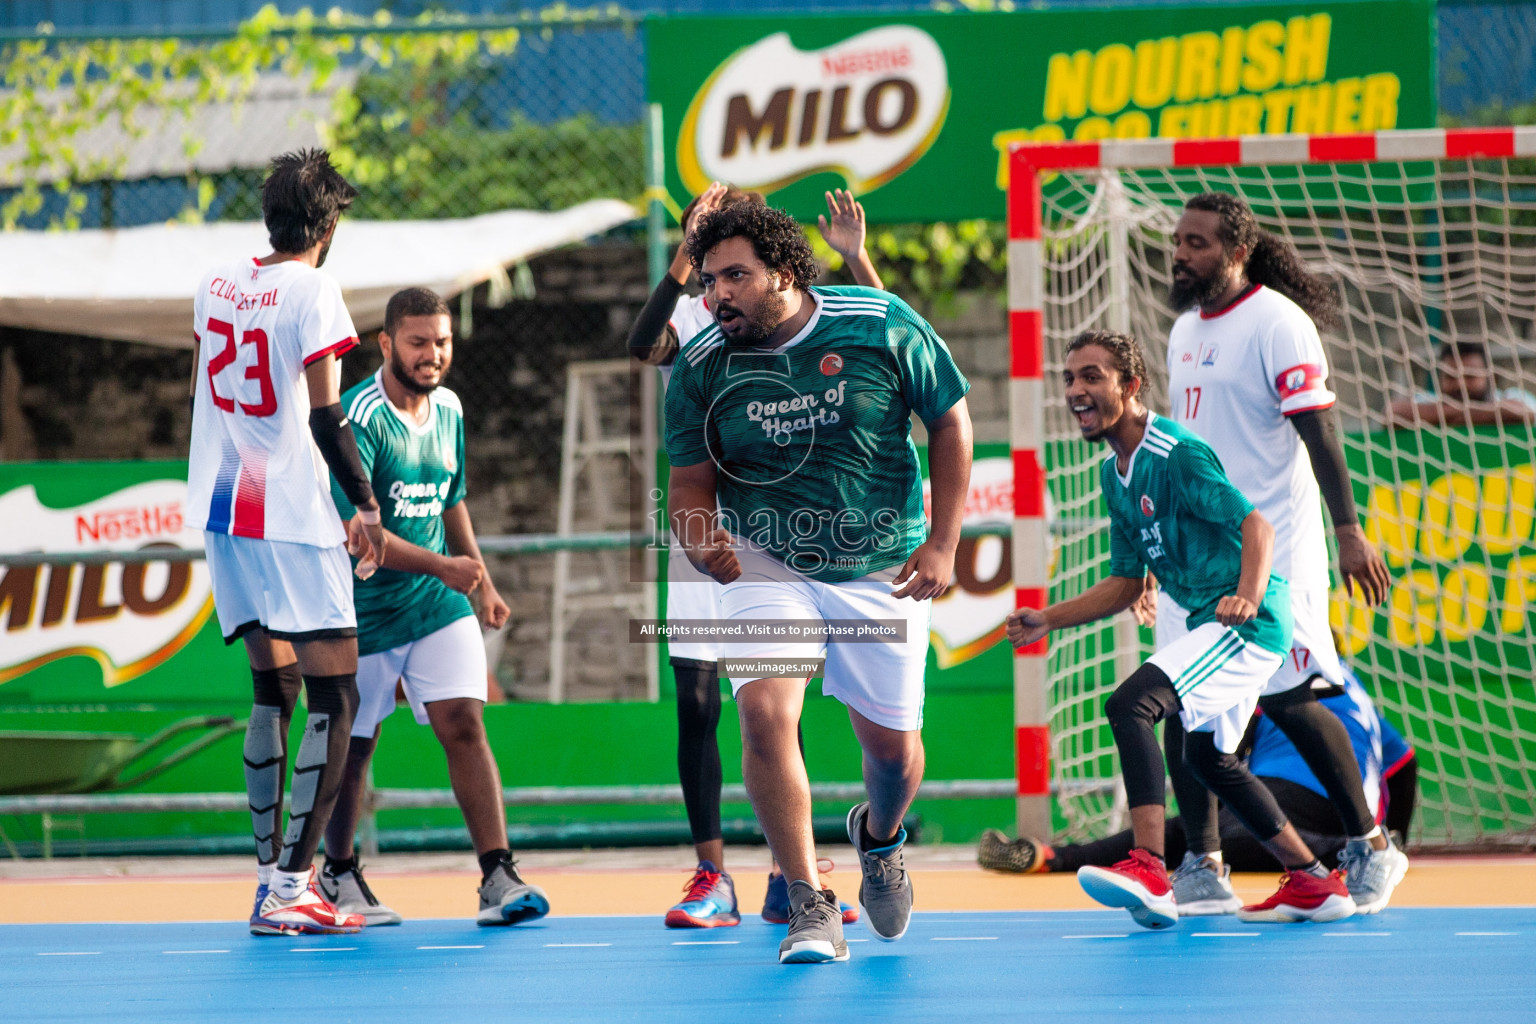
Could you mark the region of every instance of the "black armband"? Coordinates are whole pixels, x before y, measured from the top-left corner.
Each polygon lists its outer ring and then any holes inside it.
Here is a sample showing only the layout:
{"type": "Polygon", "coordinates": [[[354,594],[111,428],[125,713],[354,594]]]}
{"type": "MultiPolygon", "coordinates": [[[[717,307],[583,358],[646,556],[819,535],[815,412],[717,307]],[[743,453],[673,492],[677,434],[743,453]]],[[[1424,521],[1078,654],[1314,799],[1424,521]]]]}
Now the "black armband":
{"type": "Polygon", "coordinates": [[[1308,451],[1312,468],[1335,528],[1359,525],[1352,487],[1334,412],[1330,409],[1304,410],[1289,417],[1308,451]]]}
{"type": "Polygon", "coordinates": [[[309,426],[313,437],[327,465],[349,502],[358,507],[368,504],[374,497],[369,479],[364,470],[354,434],[341,406],[337,403],[321,408],[312,409],[309,416],[309,426]]]}
{"type": "Polygon", "coordinates": [[[657,284],[637,318],[628,336],[628,347],[631,355],[649,365],[669,365],[675,357],[678,347],[677,335],[669,320],[684,287],[668,273],[657,284]]]}

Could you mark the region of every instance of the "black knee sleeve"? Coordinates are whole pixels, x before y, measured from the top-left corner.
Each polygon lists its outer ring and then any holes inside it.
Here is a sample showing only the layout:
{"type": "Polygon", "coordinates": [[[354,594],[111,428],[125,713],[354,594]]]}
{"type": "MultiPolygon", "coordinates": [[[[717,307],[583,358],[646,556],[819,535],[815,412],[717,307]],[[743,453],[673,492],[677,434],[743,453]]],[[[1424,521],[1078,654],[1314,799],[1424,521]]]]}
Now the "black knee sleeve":
{"type": "Polygon", "coordinates": [[[309,700],[309,712],[299,749],[294,758],[289,820],[279,865],[281,870],[291,872],[305,870],[312,862],[333,808],[345,770],[351,725],[358,703],[355,674],[308,677],[304,681],[309,700]]]}
{"type": "Polygon", "coordinates": [[[678,743],[677,764],[693,841],[697,844],[719,839],[722,835],[720,806],[723,775],[717,736],[721,707],[720,682],[716,663],[671,658],[677,693],[678,743]]]}
{"type": "Polygon", "coordinates": [[[1234,754],[1221,751],[1216,747],[1214,734],[1210,732],[1185,733],[1184,742],[1184,761],[1196,778],[1219,799],[1252,834],[1263,842],[1272,839],[1287,825],[1287,820],[1270,791],[1250,773],[1245,764],[1234,754]]]}
{"type": "Polygon", "coordinates": [[[1153,726],[1178,710],[1178,700],[1168,675],[1154,665],[1144,664],[1116,689],[1105,704],[1105,711],[1119,750],[1129,807],[1161,805],[1165,802],[1164,765],[1153,726]]]}
{"type": "Polygon", "coordinates": [[[1260,699],[1260,707],[1273,723],[1290,741],[1321,784],[1337,810],[1349,836],[1364,836],[1376,826],[1367,804],[1359,767],[1346,727],[1337,717],[1318,701],[1310,686],[1304,685],[1285,692],[1260,699]]]}
{"type": "Polygon", "coordinates": [[[1164,723],[1164,745],[1167,768],[1171,779],[1183,834],[1187,849],[1202,853],[1214,853],[1222,849],[1219,828],[1217,799],[1194,774],[1184,760],[1185,733],[1179,715],[1172,715],[1164,723]]]}
{"type": "Polygon", "coordinates": [[[252,669],[253,683],[253,704],[282,709],[285,716],[292,713],[303,681],[297,662],[274,669],[252,669]]]}

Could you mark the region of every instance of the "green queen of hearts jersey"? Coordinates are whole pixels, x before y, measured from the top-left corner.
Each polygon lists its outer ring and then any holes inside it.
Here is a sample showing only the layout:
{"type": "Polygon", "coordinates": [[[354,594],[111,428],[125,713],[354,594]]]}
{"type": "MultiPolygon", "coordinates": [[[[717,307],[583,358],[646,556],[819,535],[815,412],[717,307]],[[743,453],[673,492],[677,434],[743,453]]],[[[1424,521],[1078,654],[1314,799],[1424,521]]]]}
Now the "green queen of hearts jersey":
{"type": "Polygon", "coordinates": [[[767,550],[800,574],[825,582],[844,582],[903,562],[927,536],[919,460],[909,432],[913,412],[927,423],[946,413],[970,388],[933,328],[892,293],[861,287],[814,287],[808,291],[817,308],[797,336],[772,351],[728,343],[715,324],[695,336],[678,354],[666,399],[666,449],[672,466],[690,466],[709,461],[716,465],[718,502],[726,529],[767,550]]]}
{"type": "MultiPolygon", "coordinates": [[[[1199,437],[1173,421],[1149,412],[1143,440],[1132,454],[1128,473],[1120,475],[1113,453],[1102,463],[1101,482],[1111,518],[1110,574],[1139,580],[1149,568],[1168,595],[1188,612],[1188,629],[1214,621],[1219,599],[1235,593],[1241,574],[1241,523],[1255,508],[1228,479],[1215,452],[1199,437]]],[[[1272,573],[1256,618],[1235,628],[1244,639],[1284,655],[1291,645],[1292,624],[1288,583],[1272,573]]]]}
{"type": "MultiPolygon", "coordinates": [[[[341,401],[354,430],[364,469],[380,504],[384,529],[426,550],[447,555],[443,512],[462,501],[465,493],[463,416],[458,397],[445,388],[434,389],[429,398],[429,415],[422,425],[411,422],[391,404],[383,389],[382,370],[346,392],[341,401]]],[[[381,568],[367,580],[353,580],[360,655],[378,653],[417,640],[473,612],[468,599],[432,576],[381,568]]],[[[343,519],[350,519],[355,511],[332,478],[332,497],[343,519]]]]}

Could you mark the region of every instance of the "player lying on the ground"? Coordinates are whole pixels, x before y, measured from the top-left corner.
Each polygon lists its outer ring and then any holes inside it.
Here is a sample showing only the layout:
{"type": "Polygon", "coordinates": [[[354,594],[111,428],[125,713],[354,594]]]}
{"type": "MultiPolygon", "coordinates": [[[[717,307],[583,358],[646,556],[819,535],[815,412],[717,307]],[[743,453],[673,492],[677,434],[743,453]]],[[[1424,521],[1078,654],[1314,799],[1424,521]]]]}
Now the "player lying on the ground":
{"type": "Polygon", "coordinates": [[[273,252],[259,259],[250,253],[217,266],[202,279],[194,300],[194,405],[188,473],[189,525],[205,529],[206,557],[221,629],[228,645],[243,637],[253,676],[253,706],[244,743],[245,775],[258,857],[257,890],[249,927],[254,934],[354,932],[363,926],[363,918],[340,912],[316,889],[312,861],[337,795],[356,701],[357,646],[351,575],[344,540],[362,559],[357,572],[366,576],[385,554],[380,511],[340,402],[338,357],[358,343],[338,284],[321,270],[341,215],[358,193],[317,149],[276,158],[262,189],[263,214],[273,252]],[[301,684],[308,695],[308,716],[295,764],[287,832],[281,828],[288,727],[301,684]],[[344,527],[330,501],[328,466],[357,512],[344,527]]]}
{"type": "MultiPolygon", "coordinates": [[[[466,505],[463,411],[457,395],[441,385],[452,362],[452,322],[447,304],[428,288],[410,288],[390,297],[379,342],[385,360],[377,373],[348,391],[343,400],[357,436],[362,463],[376,493],[387,495],[382,522],[388,532],[387,556],[375,574],[354,584],[358,616],[358,703],[341,791],[326,836],[326,862],[320,876],[321,888],[338,906],[364,916],[370,925],[399,924],[402,918],[373,895],[355,858],[354,839],[367,772],[383,721],[394,709],[397,680],[402,686],[418,723],[431,726],[445,753],[451,782],[483,873],[476,922],[482,925],[514,924],[544,916],[550,909],[545,893],[520,879],[510,852],[499,771],[482,723],[489,677],[481,628],[501,628],[509,613],[482,561],[466,505]]],[[[336,510],[346,519],[352,509],[340,486],[332,486],[336,510]]]]}
{"type": "MultiPolygon", "coordinates": [[[[1234,194],[1206,193],[1190,198],[1173,234],[1171,306],[1182,312],[1170,330],[1167,362],[1173,419],[1210,445],[1234,486],[1262,513],[1275,530],[1273,572],[1289,581],[1292,645],[1259,696],[1260,708],[1291,740],[1337,808],[1351,841],[1342,858],[1348,888],[1361,914],[1384,908],[1407,868],[1407,859],[1372,820],[1344,726],[1316,703],[1314,681],[1342,686],[1342,668],[1329,630],[1329,561],[1321,506],[1327,502],[1338,546],[1338,571],[1345,586],[1376,606],[1386,600],[1391,584],[1387,566],[1360,526],[1328,382],[1328,359],[1317,328],[1338,319],[1338,296],[1329,282],[1309,272],[1293,245],[1261,229],[1250,207],[1234,194]]],[[[1165,727],[1164,741],[1174,792],[1189,846],[1172,879],[1180,901],[1235,909],[1241,904],[1222,874],[1216,802],[1182,766],[1183,731],[1176,719],[1165,727]]],[[[1187,611],[1165,593],[1155,627],[1159,650],[1185,636],[1187,611]]]]}
{"type": "Polygon", "coordinates": [[[1224,803],[1287,869],[1279,890],[1268,901],[1238,911],[1245,921],[1336,920],[1355,912],[1341,874],[1327,872],[1267,791],[1235,755],[1263,687],[1291,645],[1287,583],[1269,572],[1274,530],[1226,477],[1212,450],[1189,431],[1148,411],[1138,397],[1147,373],[1140,348],[1129,334],[1090,330],[1069,343],[1063,375],[1066,399],[1085,439],[1106,441],[1112,450],[1101,466],[1101,485],[1110,514],[1110,574],[1081,595],[1042,609],[1020,608],[1007,618],[1008,637],[1016,648],[1033,644],[1057,629],[1091,623],[1126,610],[1142,596],[1146,571],[1155,571],[1163,587],[1189,613],[1187,636],[1160,650],[1119,686],[1104,706],[1119,752],[1135,842],[1128,857],[1111,868],[1083,867],[1077,874],[1086,892],[1101,903],[1129,909],[1138,923],[1151,929],[1172,926],[1179,916],[1165,864],[1165,773],[1154,725],[1177,714],[1187,733],[1182,753],[1192,774],[1224,803]]]}
{"type": "Polygon", "coordinates": [[[964,399],[968,384],[933,329],[896,296],[866,288],[812,288],[817,268],[804,234],[791,216],[758,203],[740,203],[705,215],[687,239],[716,323],[679,358],[666,398],[666,442],[671,468],[669,507],[672,525],[690,561],[722,584],[722,615],[738,623],[889,620],[893,633],[886,642],[845,643],[774,636],[743,639],[727,653],[763,666],[731,675],[742,727],[744,778],[751,802],[788,884],[791,918],[779,962],[816,962],[849,957],[836,896],[820,887],[811,828],[809,784],[796,739],[808,676],[785,661],[824,658],[824,692],[843,701],[861,746],[869,800],[850,810],[847,834],[861,858],[863,919],[879,939],[895,940],[906,932],[912,904],[911,882],[903,866],[901,821],[922,778],[921,718],[931,599],[944,591],[952,574],[971,459],[971,429],[964,399]],[[909,430],[913,412],[928,426],[932,488],[933,530],[925,524],[921,474],[909,430]]]}
{"type": "MultiPolygon", "coordinates": [[[[678,639],[669,643],[669,661],[676,683],[678,732],[677,762],[687,815],[698,861],[682,900],[665,914],[668,927],[709,927],[737,925],[740,919],[733,881],[725,869],[720,814],[722,771],[717,735],[721,706],[721,681],[716,661],[721,649],[716,642],[678,639]]],[[[759,194],[726,187],[716,181],[683,211],[684,243],[679,246],[666,276],[658,283],[631,330],[627,344],[632,355],[659,370],[666,385],[678,355],[714,322],[706,298],[682,293],[693,270],[687,256],[686,235],[702,215],[741,202],[763,202],[759,194]]],[[[865,230],[864,211],[851,192],[826,193],[829,216],[820,217],[820,228],[829,245],[845,259],[859,285],[875,288],[883,287],[864,248],[865,230]]],[[[668,553],[667,621],[719,619],[719,584],[692,566],[674,537],[668,553]]],[[[789,923],[788,886],[776,863],[771,869],[761,916],[771,923],[789,923]]],[[[844,923],[857,921],[858,909],[842,903],[844,923]]]]}
{"type": "MultiPolygon", "coordinates": [[[[1388,832],[1407,836],[1417,799],[1417,765],[1414,753],[1402,736],[1378,710],[1356,677],[1346,667],[1344,692],[1319,702],[1342,721],[1349,733],[1373,815],[1388,832]]],[[[1273,793],[1280,808],[1325,865],[1333,868],[1348,839],[1341,819],[1322,787],[1288,739],[1260,712],[1255,718],[1243,743],[1250,772],[1273,793]]],[[[978,860],[983,868],[1013,873],[1072,872],[1085,865],[1108,867],[1127,858],[1134,843],[1131,830],[1089,843],[1061,845],[1026,836],[1010,841],[1000,831],[988,829],[979,843],[978,860]]],[[[1226,875],[1232,871],[1267,872],[1278,866],[1276,860],[1242,825],[1229,810],[1222,808],[1218,822],[1226,875]]],[[[1176,816],[1165,824],[1165,856],[1170,860],[1181,860],[1188,848],[1180,820],[1176,816]]],[[[1208,908],[1182,901],[1176,885],[1175,896],[1181,916],[1197,915],[1208,908]]]]}

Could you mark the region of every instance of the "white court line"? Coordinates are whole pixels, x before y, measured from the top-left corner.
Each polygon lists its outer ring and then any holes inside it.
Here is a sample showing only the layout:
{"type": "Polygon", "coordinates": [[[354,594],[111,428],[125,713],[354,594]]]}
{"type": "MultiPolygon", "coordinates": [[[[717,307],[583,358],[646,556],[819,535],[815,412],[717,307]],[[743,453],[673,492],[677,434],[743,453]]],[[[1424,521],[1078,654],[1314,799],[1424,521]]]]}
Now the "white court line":
{"type": "Polygon", "coordinates": [[[1236,937],[1258,937],[1262,934],[1258,932],[1195,932],[1190,934],[1194,937],[1213,937],[1217,938],[1236,937]]]}
{"type": "Polygon", "coordinates": [[[317,947],[295,947],[290,949],[291,952],[299,953],[320,952],[355,951],[359,947],[317,947]]]}
{"type": "Polygon", "coordinates": [[[1479,937],[1487,936],[1490,937],[1496,937],[1513,936],[1518,934],[1517,932],[1497,931],[1467,931],[1465,932],[1455,932],[1456,936],[1479,937]]]}
{"type": "Polygon", "coordinates": [[[846,942],[851,943],[859,943],[871,941],[863,938],[850,938],[845,940],[846,942]]]}
{"type": "Polygon", "coordinates": [[[545,944],[545,948],[576,948],[599,947],[607,947],[613,945],[608,942],[596,942],[594,943],[549,943],[545,944]]]}
{"type": "Polygon", "coordinates": [[[1391,932],[1383,931],[1330,931],[1323,934],[1338,937],[1353,937],[1357,936],[1368,937],[1383,937],[1391,935],[1391,932]]]}
{"type": "Polygon", "coordinates": [[[453,950],[476,949],[483,949],[485,945],[426,945],[415,947],[419,950],[453,950]]]}
{"type": "Polygon", "coordinates": [[[734,945],[739,944],[739,940],[705,940],[701,941],[674,941],[671,945],[678,946],[701,946],[734,945]]]}
{"type": "Polygon", "coordinates": [[[162,951],[162,955],[190,955],[213,954],[226,954],[231,951],[227,949],[204,949],[202,950],[168,950],[162,951]]]}
{"type": "Polygon", "coordinates": [[[1093,934],[1071,935],[1063,935],[1062,939],[1110,939],[1125,938],[1129,937],[1129,933],[1116,933],[1114,934],[1093,934]]]}
{"type": "Polygon", "coordinates": [[[931,937],[929,941],[996,941],[998,937],[994,936],[961,936],[957,937],[931,937]]]}
{"type": "Polygon", "coordinates": [[[100,955],[100,951],[65,951],[63,952],[40,952],[35,955],[42,956],[85,956],[100,955]]]}

